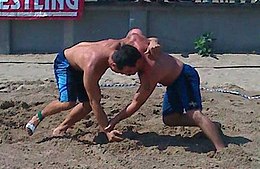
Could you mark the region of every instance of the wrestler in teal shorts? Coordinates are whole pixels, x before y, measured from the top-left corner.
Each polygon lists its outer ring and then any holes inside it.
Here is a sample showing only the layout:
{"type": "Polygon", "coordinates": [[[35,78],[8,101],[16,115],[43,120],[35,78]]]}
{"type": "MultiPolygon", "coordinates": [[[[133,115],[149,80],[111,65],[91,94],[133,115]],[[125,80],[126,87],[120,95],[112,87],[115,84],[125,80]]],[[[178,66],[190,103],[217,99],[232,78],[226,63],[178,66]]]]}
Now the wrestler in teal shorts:
{"type": "Polygon", "coordinates": [[[69,61],[65,58],[63,50],[62,52],[58,53],[56,58],[54,62],[54,72],[59,92],[59,101],[64,102],[75,101],[83,102],[88,101],[88,97],[83,83],[83,72],[81,71],[76,70],[70,66],[69,61]]]}

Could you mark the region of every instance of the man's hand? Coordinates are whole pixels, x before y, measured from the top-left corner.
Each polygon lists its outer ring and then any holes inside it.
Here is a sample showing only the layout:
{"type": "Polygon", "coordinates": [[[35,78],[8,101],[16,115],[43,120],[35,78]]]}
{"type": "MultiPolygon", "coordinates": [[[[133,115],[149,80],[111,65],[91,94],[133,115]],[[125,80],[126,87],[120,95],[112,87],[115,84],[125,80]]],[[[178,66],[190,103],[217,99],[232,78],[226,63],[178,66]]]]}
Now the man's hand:
{"type": "Polygon", "coordinates": [[[115,126],[118,122],[116,119],[117,118],[112,118],[109,122],[108,126],[105,128],[105,131],[109,131],[113,130],[115,126]]]}
{"type": "Polygon", "coordinates": [[[123,140],[123,138],[119,136],[123,134],[117,130],[113,130],[111,131],[106,133],[107,137],[110,143],[111,142],[118,142],[123,140]]]}
{"type": "Polygon", "coordinates": [[[146,49],[145,54],[150,54],[154,56],[156,56],[160,54],[160,44],[157,43],[153,41],[152,40],[147,48],[147,51],[146,49]]]}

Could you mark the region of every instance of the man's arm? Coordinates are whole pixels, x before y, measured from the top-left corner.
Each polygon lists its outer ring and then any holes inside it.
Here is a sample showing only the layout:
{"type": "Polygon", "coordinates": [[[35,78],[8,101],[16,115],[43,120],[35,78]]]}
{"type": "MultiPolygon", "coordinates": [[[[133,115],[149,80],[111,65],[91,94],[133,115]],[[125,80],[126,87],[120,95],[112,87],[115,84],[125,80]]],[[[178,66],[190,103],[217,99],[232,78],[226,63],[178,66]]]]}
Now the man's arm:
{"type": "Polygon", "coordinates": [[[133,33],[129,35],[125,38],[123,42],[124,44],[128,44],[133,46],[137,48],[139,52],[143,55],[147,55],[148,53],[148,57],[153,60],[156,60],[161,54],[160,45],[157,38],[153,37],[149,38],[147,38],[141,34],[133,33]]]}
{"type": "Polygon", "coordinates": [[[129,117],[135,113],[146,101],[155,89],[157,83],[145,80],[143,80],[139,79],[141,80],[141,84],[139,88],[135,94],[133,98],[131,103],[119,113],[109,122],[109,126],[105,129],[108,130],[112,130],[116,124],[120,122],[120,121],[129,117]]]}
{"type": "Polygon", "coordinates": [[[105,129],[108,125],[108,121],[107,116],[104,111],[100,103],[101,99],[101,92],[98,82],[103,72],[100,72],[100,70],[95,70],[95,68],[96,66],[90,64],[87,69],[84,70],[84,75],[83,79],[84,83],[84,86],[87,92],[89,98],[89,102],[92,109],[99,125],[103,133],[104,132],[105,132],[107,136],[109,141],[120,141],[123,139],[122,138],[118,136],[116,136],[121,134],[119,131],[113,130],[106,131],[105,129]]]}
{"type": "Polygon", "coordinates": [[[108,124],[108,120],[106,115],[100,103],[101,99],[101,92],[98,82],[100,78],[99,72],[97,71],[95,71],[95,66],[89,64],[88,69],[84,70],[84,77],[83,82],[84,80],[84,86],[87,92],[89,98],[89,102],[91,107],[98,122],[98,123],[103,131],[108,124]]]}
{"type": "Polygon", "coordinates": [[[161,49],[158,39],[155,37],[150,37],[149,39],[148,37],[149,43],[149,44],[146,51],[145,50],[145,54],[149,54],[149,56],[152,57],[150,58],[154,60],[159,57],[161,53],[161,49]]]}

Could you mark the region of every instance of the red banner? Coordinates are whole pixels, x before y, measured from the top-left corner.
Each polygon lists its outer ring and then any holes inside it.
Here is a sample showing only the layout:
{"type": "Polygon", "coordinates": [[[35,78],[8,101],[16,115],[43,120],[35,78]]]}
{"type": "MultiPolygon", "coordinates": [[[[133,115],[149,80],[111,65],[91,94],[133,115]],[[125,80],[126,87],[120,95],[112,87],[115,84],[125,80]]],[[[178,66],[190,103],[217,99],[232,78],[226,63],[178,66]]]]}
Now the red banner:
{"type": "Polygon", "coordinates": [[[84,0],[0,0],[0,19],[24,19],[22,20],[29,19],[77,19],[82,15],[84,7],[84,0]]]}

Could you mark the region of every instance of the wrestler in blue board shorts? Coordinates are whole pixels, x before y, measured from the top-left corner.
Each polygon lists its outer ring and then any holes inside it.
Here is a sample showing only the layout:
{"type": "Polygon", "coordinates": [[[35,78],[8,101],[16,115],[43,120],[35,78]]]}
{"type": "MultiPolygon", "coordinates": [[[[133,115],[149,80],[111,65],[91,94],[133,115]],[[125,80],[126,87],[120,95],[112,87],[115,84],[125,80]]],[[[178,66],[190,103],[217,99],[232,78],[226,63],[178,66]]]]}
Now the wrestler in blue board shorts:
{"type": "Polygon", "coordinates": [[[65,57],[63,51],[59,53],[58,53],[54,62],[54,72],[59,92],[59,101],[62,102],[76,101],[83,102],[88,101],[88,97],[84,87],[83,80],[83,72],[81,71],[76,70],[71,66],[70,65],[68,61],[65,57]]]}
{"type": "Polygon", "coordinates": [[[183,67],[182,71],[178,78],[169,86],[168,86],[164,95],[163,104],[163,116],[166,116],[173,113],[183,113],[189,111],[189,110],[198,109],[202,110],[201,98],[200,87],[200,79],[197,71],[192,67],[190,65],[184,64],[183,67]]]}

